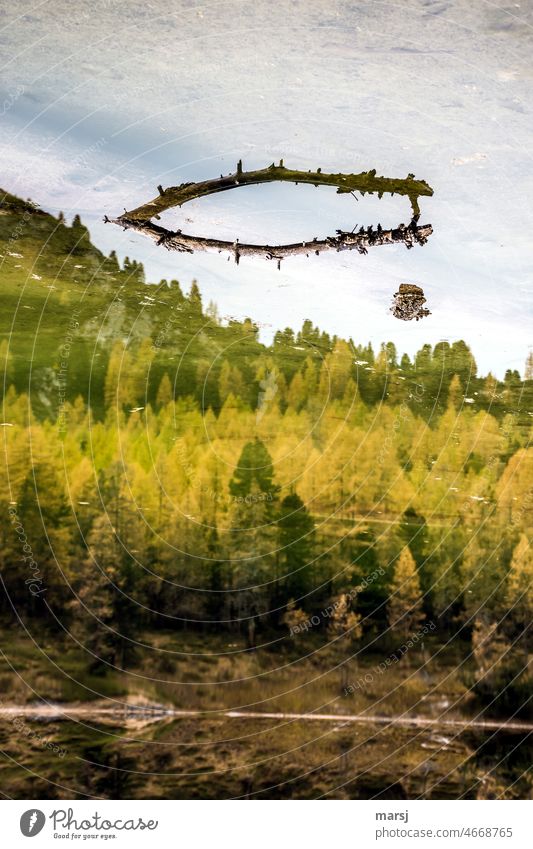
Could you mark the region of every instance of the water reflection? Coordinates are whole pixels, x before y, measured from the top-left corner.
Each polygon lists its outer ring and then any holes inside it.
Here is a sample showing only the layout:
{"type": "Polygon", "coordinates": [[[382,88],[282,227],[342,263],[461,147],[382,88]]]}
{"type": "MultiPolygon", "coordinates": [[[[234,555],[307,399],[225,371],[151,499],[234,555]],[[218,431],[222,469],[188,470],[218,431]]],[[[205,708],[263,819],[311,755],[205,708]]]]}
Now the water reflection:
{"type": "Polygon", "coordinates": [[[217,716],[187,717],[187,712],[178,720],[160,717],[157,726],[132,727],[116,721],[98,725],[98,711],[93,718],[89,712],[82,723],[68,721],[44,723],[28,722],[35,735],[52,736],[57,746],[67,754],[63,759],[39,751],[34,739],[29,746],[13,739],[13,726],[3,718],[0,722],[0,737],[5,754],[12,758],[11,765],[4,768],[4,778],[10,781],[11,795],[20,798],[293,798],[410,799],[458,799],[531,798],[531,730],[500,732],[470,728],[459,731],[436,727],[425,730],[404,728],[389,720],[380,727],[370,722],[350,725],[340,716],[321,724],[318,720],[265,719],[217,716]]]}

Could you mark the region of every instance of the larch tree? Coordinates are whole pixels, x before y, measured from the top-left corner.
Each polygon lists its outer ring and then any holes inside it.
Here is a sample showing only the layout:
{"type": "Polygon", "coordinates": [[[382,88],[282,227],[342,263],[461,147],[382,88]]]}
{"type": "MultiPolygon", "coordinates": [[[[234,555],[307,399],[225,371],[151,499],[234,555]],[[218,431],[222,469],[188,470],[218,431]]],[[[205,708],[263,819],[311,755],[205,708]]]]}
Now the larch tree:
{"type": "Polygon", "coordinates": [[[243,376],[238,367],[231,365],[228,360],[224,360],[220,372],[218,384],[218,389],[220,401],[223,404],[231,394],[237,397],[242,397],[245,387],[243,376]]]}
{"type": "Polygon", "coordinates": [[[202,298],[199,287],[196,280],[193,280],[187,297],[191,312],[201,317],[203,308],[202,303],[202,298]]]}
{"type": "Polygon", "coordinates": [[[533,615],[533,551],[526,535],[522,533],[513,553],[507,578],[506,595],[506,604],[509,610],[509,616],[520,632],[520,640],[525,650],[530,649],[531,634],[533,615]]]}
{"type": "Polygon", "coordinates": [[[290,599],[287,604],[286,609],[281,618],[281,622],[289,628],[289,635],[292,636],[297,633],[299,633],[303,630],[302,626],[306,623],[309,617],[307,613],[302,609],[298,607],[293,599],[290,599]]]}
{"type": "Polygon", "coordinates": [[[393,633],[402,639],[406,639],[417,631],[425,620],[422,608],[422,596],[419,577],[415,561],[407,545],[402,551],[395,564],[388,605],[388,621],[393,633]]]}
{"type": "Polygon", "coordinates": [[[237,591],[233,599],[234,616],[246,627],[249,648],[255,647],[255,633],[261,617],[268,615],[275,581],[276,557],[276,531],[270,506],[255,481],[247,496],[235,502],[231,511],[232,526],[228,535],[228,542],[232,556],[231,561],[232,582],[233,588],[237,591]]]}
{"type": "Polygon", "coordinates": [[[312,588],[312,563],[315,539],[313,519],[304,503],[297,493],[291,493],[284,498],[281,503],[278,521],[279,537],[279,563],[285,598],[294,598],[299,599],[312,588]]]}
{"type": "Polygon", "coordinates": [[[454,374],[451,380],[448,391],[448,404],[456,410],[461,408],[463,401],[463,392],[460,379],[458,375],[454,374]]]}
{"type": "Polygon", "coordinates": [[[239,591],[236,600],[237,616],[247,621],[249,646],[254,647],[255,632],[259,616],[267,612],[275,577],[276,543],[275,509],[279,488],[274,482],[274,471],[271,457],[263,442],[257,439],[245,445],[228,488],[233,501],[230,512],[231,526],[228,537],[230,548],[235,557],[232,563],[233,585],[239,591]]]}
{"type": "Polygon", "coordinates": [[[278,497],[279,487],[274,482],[274,470],[271,456],[263,442],[257,438],[255,440],[247,443],[243,449],[229,486],[231,496],[238,501],[249,496],[249,501],[257,501],[257,495],[261,493],[263,502],[270,504],[278,497]]]}
{"type": "Polygon", "coordinates": [[[158,409],[165,406],[173,400],[173,390],[171,381],[167,372],[165,372],[159,384],[156,399],[156,405],[158,409]]]}
{"type": "MultiPolygon", "coordinates": [[[[17,507],[17,516],[26,534],[31,550],[31,559],[38,565],[39,583],[39,591],[34,594],[30,607],[33,611],[37,610],[38,598],[42,594],[50,605],[60,607],[68,595],[67,585],[72,576],[72,569],[74,565],[73,523],[72,517],[62,483],[56,471],[50,454],[35,463],[24,480],[19,495],[17,507]]],[[[33,575],[23,561],[19,563],[11,563],[16,576],[26,580],[33,575]]],[[[27,595],[27,590],[22,579],[14,590],[27,595]]],[[[42,612],[42,604],[38,609],[42,612]]]]}
{"type": "Polygon", "coordinates": [[[353,610],[353,598],[351,594],[342,593],[333,601],[332,610],[328,626],[328,634],[331,640],[336,654],[341,662],[340,669],[341,673],[340,686],[342,690],[346,687],[348,675],[348,665],[342,661],[351,650],[353,644],[359,641],[362,635],[361,615],[353,610]]]}
{"type": "Polygon", "coordinates": [[[104,394],[105,410],[120,408],[127,402],[125,389],[129,376],[130,356],[122,341],[118,340],[114,344],[111,351],[106,372],[104,388],[104,394]]]}
{"type": "Polygon", "coordinates": [[[327,354],[323,362],[320,375],[319,394],[321,398],[331,400],[338,400],[343,398],[347,384],[353,372],[353,354],[347,342],[341,340],[337,340],[333,350],[327,354]]]}
{"type": "Polygon", "coordinates": [[[512,656],[510,643],[502,632],[498,622],[493,620],[482,610],[475,619],[472,634],[472,648],[476,669],[476,686],[492,690],[497,693],[497,684],[509,660],[512,656]]]}
{"type": "Polygon", "coordinates": [[[306,391],[303,377],[301,372],[297,372],[292,379],[288,390],[287,397],[288,405],[298,412],[304,405],[306,400],[306,391]]]}
{"type": "Polygon", "coordinates": [[[329,633],[332,638],[341,637],[348,639],[352,642],[358,641],[362,636],[361,616],[352,609],[352,596],[348,593],[341,593],[333,602],[331,606],[333,609],[330,618],[328,628],[329,633]]]}
{"type": "Polygon", "coordinates": [[[139,404],[146,405],[148,400],[147,396],[149,389],[149,380],[151,365],[154,358],[154,352],[152,340],[148,337],[144,337],[141,341],[133,355],[129,355],[129,366],[128,371],[123,374],[123,403],[135,405],[139,404]]]}
{"type": "Polygon", "coordinates": [[[117,661],[120,651],[121,638],[117,630],[116,603],[119,593],[118,585],[120,580],[121,556],[114,529],[107,514],[97,516],[87,540],[87,555],[80,569],[77,582],[77,590],[78,600],[71,603],[75,613],[73,629],[74,634],[89,654],[88,667],[93,672],[103,673],[117,661]]]}

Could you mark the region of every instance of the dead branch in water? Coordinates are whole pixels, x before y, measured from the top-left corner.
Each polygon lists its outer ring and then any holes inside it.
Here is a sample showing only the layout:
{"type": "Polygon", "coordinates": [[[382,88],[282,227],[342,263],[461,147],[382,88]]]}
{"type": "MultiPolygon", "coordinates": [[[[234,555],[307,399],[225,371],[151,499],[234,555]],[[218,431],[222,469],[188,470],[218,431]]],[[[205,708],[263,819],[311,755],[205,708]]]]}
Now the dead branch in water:
{"type": "Polygon", "coordinates": [[[412,173],[405,178],[389,178],[376,175],[376,169],[356,174],[327,174],[318,169],[314,172],[289,169],[285,167],[282,159],[277,166],[273,163],[267,168],[243,172],[241,159],[235,173],[204,181],[183,183],[178,186],[165,188],[158,186],[159,195],[145,204],[125,214],[129,220],[148,221],[175,206],[180,206],[194,199],[244,186],[255,185],[272,182],[289,182],[336,187],[339,194],[359,191],[362,195],[376,193],[381,198],[383,194],[398,194],[409,197],[412,208],[412,217],[418,221],[420,213],[418,198],[422,196],[433,196],[433,189],[423,180],[417,180],[412,173]]]}
{"type": "Polygon", "coordinates": [[[432,195],[434,190],[423,180],[416,180],[412,173],[402,180],[375,175],[375,169],[357,174],[324,174],[319,168],[316,172],[286,169],[281,159],[279,165],[272,164],[267,168],[244,172],[240,160],[235,173],[200,182],[190,182],[165,189],[158,185],[159,195],[147,203],[114,219],[103,219],[144,234],[169,250],[191,253],[195,251],[217,250],[233,253],[237,264],[241,256],[261,256],[279,262],[287,256],[316,254],[328,250],[355,250],[365,255],[370,247],[387,244],[402,243],[409,249],[415,244],[425,244],[432,232],[431,225],[417,226],[420,213],[418,197],[432,195]],[[412,210],[412,220],[408,226],[401,224],[393,229],[383,230],[380,224],[375,231],[372,226],[355,232],[337,230],[335,236],[275,246],[253,244],[200,237],[166,229],[151,222],[152,217],[159,218],[161,213],[173,207],[182,205],[194,199],[244,186],[263,184],[271,182],[289,182],[336,187],[339,194],[359,192],[363,195],[377,193],[380,198],[386,193],[409,196],[412,210]]]}
{"type": "Polygon", "coordinates": [[[409,250],[415,244],[424,245],[433,231],[431,225],[418,225],[414,219],[408,226],[401,224],[395,229],[384,230],[379,226],[375,231],[372,226],[365,228],[360,228],[359,232],[337,230],[335,236],[329,236],[321,240],[316,239],[295,243],[274,246],[242,243],[237,240],[227,241],[185,234],[180,231],[171,231],[149,221],[140,221],[129,217],[129,212],[115,219],[104,219],[108,222],[120,225],[125,229],[133,229],[148,236],[168,250],[189,253],[200,251],[216,250],[220,252],[228,252],[233,255],[237,264],[241,256],[262,256],[268,260],[275,260],[279,264],[281,260],[289,256],[319,254],[323,251],[333,250],[337,251],[354,250],[365,255],[370,247],[381,245],[403,243],[409,250]]]}

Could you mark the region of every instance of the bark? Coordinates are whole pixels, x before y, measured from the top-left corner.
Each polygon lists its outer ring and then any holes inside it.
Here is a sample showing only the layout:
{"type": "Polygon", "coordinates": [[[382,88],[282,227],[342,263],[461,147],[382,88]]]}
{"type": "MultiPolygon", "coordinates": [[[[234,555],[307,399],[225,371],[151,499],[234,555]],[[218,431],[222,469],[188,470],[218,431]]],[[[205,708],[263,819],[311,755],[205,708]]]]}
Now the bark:
{"type": "Polygon", "coordinates": [[[367,193],[377,193],[379,197],[386,193],[403,195],[409,197],[412,208],[412,217],[418,219],[420,212],[418,201],[419,196],[433,196],[433,189],[423,180],[416,180],[413,174],[401,179],[376,176],[376,169],[356,174],[325,174],[319,169],[313,173],[285,168],[281,159],[279,165],[273,164],[266,168],[246,172],[242,170],[242,161],[238,162],[236,172],[228,175],[200,182],[190,182],[164,189],[158,185],[159,195],[145,204],[125,214],[128,219],[145,222],[174,206],[181,206],[188,201],[219,192],[231,190],[243,186],[254,185],[271,182],[282,182],[307,183],[317,186],[322,185],[337,187],[338,193],[351,193],[358,191],[363,195],[367,193]]]}
{"type": "Polygon", "coordinates": [[[215,250],[232,254],[238,264],[241,256],[262,256],[268,260],[278,261],[278,268],[282,259],[292,256],[301,255],[319,254],[323,251],[335,250],[336,251],[355,250],[365,255],[370,247],[382,245],[402,243],[409,249],[415,244],[424,245],[433,231],[431,225],[418,225],[415,218],[408,226],[401,224],[394,229],[384,230],[379,226],[375,231],[372,227],[362,228],[357,232],[336,230],[336,235],[320,240],[316,239],[296,243],[272,246],[227,241],[185,234],[180,231],[171,231],[149,221],[132,218],[129,212],[115,219],[103,219],[108,222],[120,225],[125,229],[133,229],[150,237],[158,244],[170,251],[187,252],[215,250]]]}

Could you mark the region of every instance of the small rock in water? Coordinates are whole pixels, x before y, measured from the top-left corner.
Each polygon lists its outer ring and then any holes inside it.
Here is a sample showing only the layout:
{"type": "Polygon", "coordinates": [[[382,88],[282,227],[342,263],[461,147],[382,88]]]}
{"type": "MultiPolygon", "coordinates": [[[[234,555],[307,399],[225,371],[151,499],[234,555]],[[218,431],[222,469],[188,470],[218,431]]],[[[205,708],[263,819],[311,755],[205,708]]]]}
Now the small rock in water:
{"type": "Polygon", "coordinates": [[[393,303],[390,310],[396,318],[406,321],[412,320],[414,317],[417,321],[420,319],[431,314],[429,310],[423,306],[426,302],[422,288],[413,284],[400,284],[399,291],[395,293],[393,303]]]}

